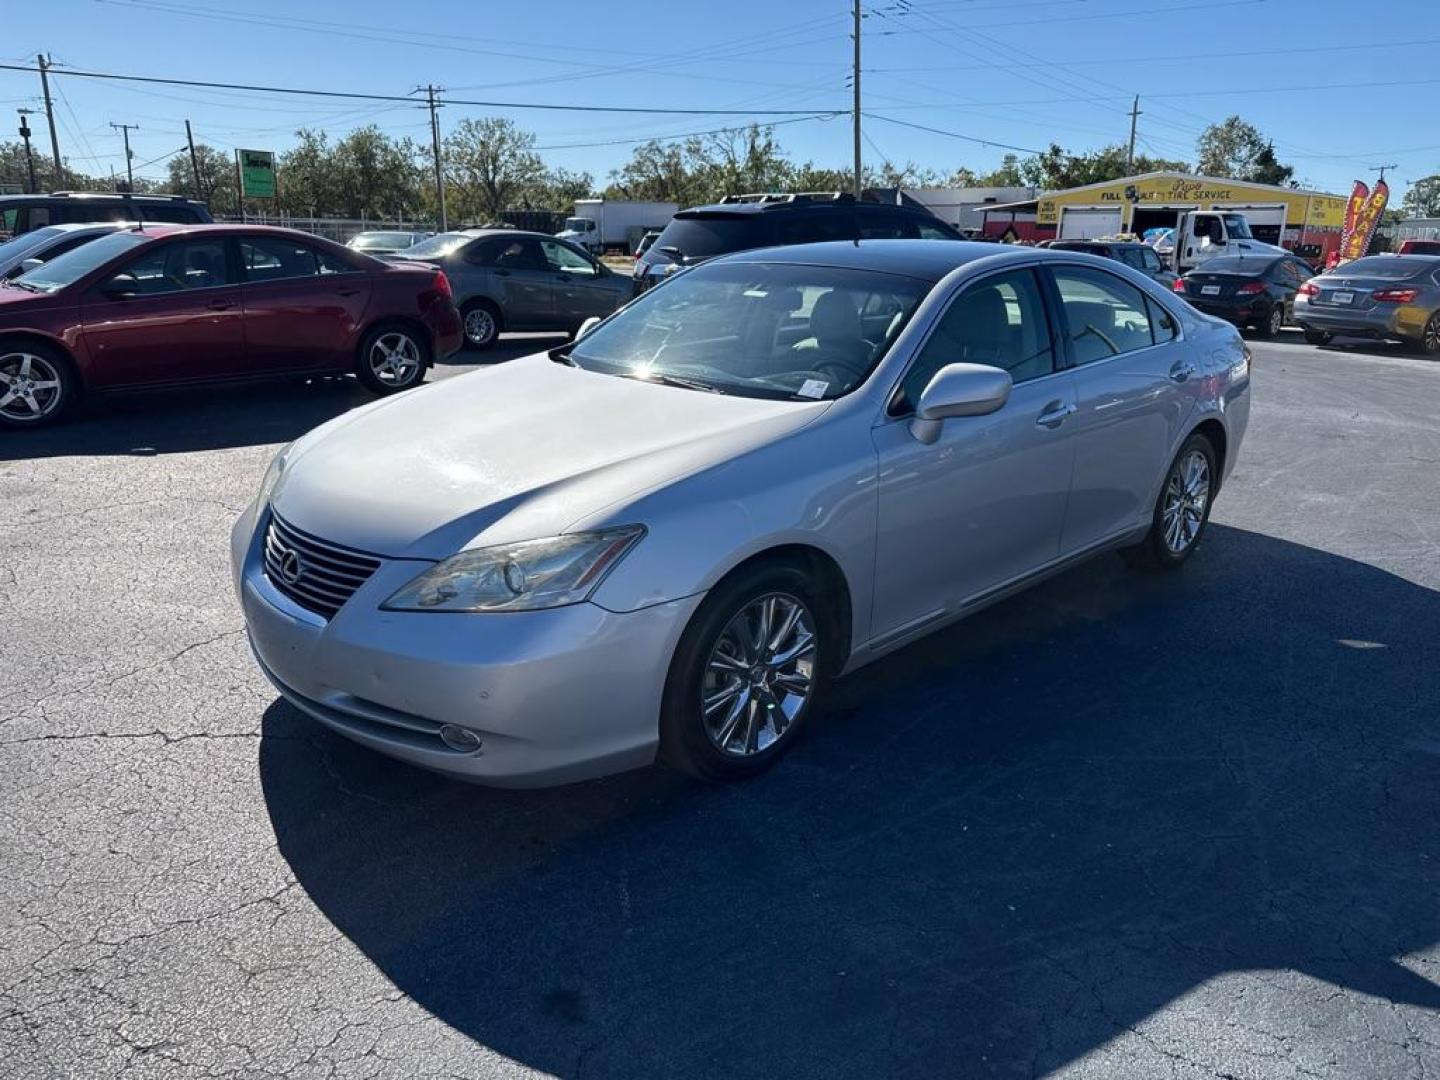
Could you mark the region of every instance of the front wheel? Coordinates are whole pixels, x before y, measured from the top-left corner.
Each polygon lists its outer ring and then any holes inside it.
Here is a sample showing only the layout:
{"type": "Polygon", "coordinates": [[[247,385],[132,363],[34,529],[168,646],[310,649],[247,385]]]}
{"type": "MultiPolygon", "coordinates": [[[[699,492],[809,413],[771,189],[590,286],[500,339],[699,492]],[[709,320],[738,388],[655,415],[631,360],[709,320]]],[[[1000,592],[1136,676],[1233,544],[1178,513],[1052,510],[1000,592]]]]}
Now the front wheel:
{"type": "Polygon", "coordinates": [[[1440,312],[1431,317],[1425,326],[1416,344],[1420,352],[1427,356],[1440,357],[1440,312]]]}
{"type": "Polygon", "coordinates": [[[366,387],[378,394],[389,394],[408,389],[422,382],[430,362],[428,345],[420,334],[407,326],[395,324],[384,324],[371,330],[362,341],[356,372],[359,379],[366,387]]]}
{"type": "Polygon", "coordinates": [[[828,657],[822,635],[817,594],[808,576],[796,567],[763,564],[736,576],[713,591],[693,617],[678,645],[664,691],[660,728],[661,754],[670,765],[699,779],[719,781],[741,779],[767,769],[794,744],[811,709],[828,657]]]}
{"type": "Polygon", "coordinates": [[[1187,439],[1171,464],[1154,508],[1151,529],[1140,543],[1121,552],[1130,564],[1162,569],[1176,569],[1189,558],[1202,539],[1209,517],[1218,477],[1215,449],[1209,439],[1197,432],[1187,439]]]}
{"type": "Polygon", "coordinates": [[[1321,346],[1328,344],[1332,339],[1334,335],[1329,332],[1306,328],[1304,332],[1305,341],[1310,345],[1321,346]]]}
{"type": "Polygon", "coordinates": [[[38,427],[58,419],[78,395],[78,382],[67,359],[46,346],[30,344],[8,347],[0,342],[0,427],[38,427]]]}

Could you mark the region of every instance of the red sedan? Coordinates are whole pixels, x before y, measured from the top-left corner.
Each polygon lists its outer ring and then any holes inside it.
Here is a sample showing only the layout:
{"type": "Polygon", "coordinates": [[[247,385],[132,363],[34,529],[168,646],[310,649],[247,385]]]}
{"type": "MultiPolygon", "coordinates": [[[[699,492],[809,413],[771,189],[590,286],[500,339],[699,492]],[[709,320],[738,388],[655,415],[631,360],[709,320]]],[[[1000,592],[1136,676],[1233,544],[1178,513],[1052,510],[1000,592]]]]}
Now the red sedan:
{"type": "Polygon", "coordinates": [[[390,393],[418,385],[432,362],[457,350],[462,342],[462,327],[445,274],[432,267],[379,261],[317,237],[286,229],[233,225],[143,227],[98,238],[0,286],[0,426],[33,427],[56,419],[83,393],[310,374],[354,372],[373,392],[390,393]]]}

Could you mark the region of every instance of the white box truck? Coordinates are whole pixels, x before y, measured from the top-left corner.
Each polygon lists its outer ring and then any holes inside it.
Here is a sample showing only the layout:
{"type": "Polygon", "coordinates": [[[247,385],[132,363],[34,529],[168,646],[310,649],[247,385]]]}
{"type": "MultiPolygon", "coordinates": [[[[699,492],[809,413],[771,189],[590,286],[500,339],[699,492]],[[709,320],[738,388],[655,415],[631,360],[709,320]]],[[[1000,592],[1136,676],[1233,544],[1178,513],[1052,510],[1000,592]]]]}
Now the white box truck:
{"type": "Polygon", "coordinates": [[[563,230],[556,235],[582,246],[596,255],[612,252],[631,254],[646,231],[661,231],[680,207],[676,203],[609,200],[598,198],[576,200],[573,216],[566,219],[563,230]]]}

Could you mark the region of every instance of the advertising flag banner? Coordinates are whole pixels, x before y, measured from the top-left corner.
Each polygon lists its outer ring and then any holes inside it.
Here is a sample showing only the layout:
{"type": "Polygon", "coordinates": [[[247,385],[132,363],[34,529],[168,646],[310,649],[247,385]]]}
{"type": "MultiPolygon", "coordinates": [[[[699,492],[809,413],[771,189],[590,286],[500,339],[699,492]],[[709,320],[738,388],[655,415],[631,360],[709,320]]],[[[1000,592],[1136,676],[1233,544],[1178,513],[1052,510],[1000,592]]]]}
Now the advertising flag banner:
{"type": "Polygon", "coordinates": [[[1363,181],[1357,181],[1347,205],[1339,252],[1339,261],[1343,262],[1362,257],[1366,252],[1388,202],[1389,188],[1385,181],[1380,179],[1372,192],[1363,181]]]}

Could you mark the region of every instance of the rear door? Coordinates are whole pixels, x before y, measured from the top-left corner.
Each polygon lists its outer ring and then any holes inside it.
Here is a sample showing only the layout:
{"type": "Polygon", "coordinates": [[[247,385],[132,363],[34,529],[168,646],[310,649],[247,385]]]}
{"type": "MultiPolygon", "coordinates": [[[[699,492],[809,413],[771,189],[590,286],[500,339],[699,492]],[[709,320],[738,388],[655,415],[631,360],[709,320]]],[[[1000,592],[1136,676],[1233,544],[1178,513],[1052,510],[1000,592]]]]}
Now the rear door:
{"type": "Polygon", "coordinates": [[[241,299],[228,242],[219,236],[175,240],[150,246],[87,291],[81,302],[86,343],[101,380],[107,387],[234,377],[246,371],[241,299]]]}
{"type": "Polygon", "coordinates": [[[611,286],[602,267],[587,255],[557,240],[540,241],[541,248],[553,276],[555,326],[566,329],[576,328],[588,318],[594,316],[604,317],[612,313],[618,305],[620,294],[611,286]]]}
{"type": "Polygon", "coordinates": [[[1134,526],[1150,513],[1154,489],[1194,405],[1191,382],[1198,370],[1171,314],[1122,277],[1091,267],[1057,265],[1047,269],[1063,328],[1065,361],[1075,372],[1078,410],[1074,425],[1075,447],[1074,474],[1060,549],[1065,554],[1076,552],[1134,526]]]}
{"type": "Polygon", "coordinates": [[[286,235],[241,235],[237,240],[241,277],[248,370],[255,375],[287,370],[346,369],[353,364],[358,334],[372,285],[368,273],[329,251],[286,235]]]}

